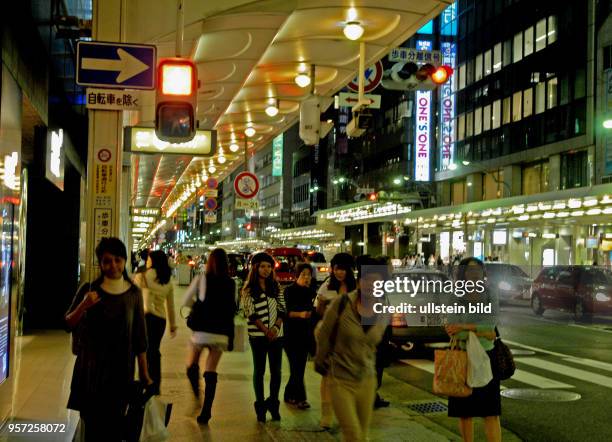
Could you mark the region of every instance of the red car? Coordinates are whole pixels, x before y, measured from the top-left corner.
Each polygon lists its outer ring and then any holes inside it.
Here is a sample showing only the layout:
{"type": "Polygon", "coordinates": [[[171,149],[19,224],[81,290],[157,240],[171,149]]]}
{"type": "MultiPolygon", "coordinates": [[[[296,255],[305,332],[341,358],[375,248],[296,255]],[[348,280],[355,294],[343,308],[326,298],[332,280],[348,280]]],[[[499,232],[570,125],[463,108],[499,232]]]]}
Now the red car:
{"type": "Polygon", "coordinates": [[[298,262],[304,261],[302,252],[299,248],[283,247],[275,248],[266,249],[265,252],[271,255],[275,261],[275,272],[278,282],[282,285],[292,284],[296,279],[295,268],[298,262]]]}
{"type": "Polygon", "coordinates": [[[577,321],[589,321],[593,315],[607,315],[612,314],[612,274],[609,270],[592,266],[553,266],[544,268],[533,282],[532,289],[531,307],[536,315],[542,315],[546,309],[573,312],[577,321]]]}

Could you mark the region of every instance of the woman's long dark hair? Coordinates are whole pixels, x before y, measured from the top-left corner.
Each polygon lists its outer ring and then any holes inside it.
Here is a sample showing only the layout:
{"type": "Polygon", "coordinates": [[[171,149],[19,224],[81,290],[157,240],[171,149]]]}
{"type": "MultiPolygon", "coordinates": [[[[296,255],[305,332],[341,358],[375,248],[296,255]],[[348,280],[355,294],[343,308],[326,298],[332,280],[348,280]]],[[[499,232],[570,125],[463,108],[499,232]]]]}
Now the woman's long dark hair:
{"type": "MultiPolygon", "coordinates": [[[[95,250],[95,252],[101,270],[101,263],[103,255],[106,253],[122,258],[126,261],[126,265],[123,272],[123,278],[131,284],[134,284],[127,273],[127,251],[125,246],[119,238],[113,237],[108,237],[101,239],[95,250]]],[[[95,281],[101,283],[104,277],[102,271],[100,277],[95,281]]]]}
{"type": "MultiPolygon", "coordinates": [[[[263,291],[259,283],[259,271],[260,261],[252,265],[245,283],[243,289],[249,289],[250,296],[255,299],[259,298],[263,291]]],[[[269,297],[274,298],[278,297],[280,290],[279,285],[275,278],[274,266],[272,266],[272,270],[265,282],[265,294],[269,297]]]]}
{"type": "Polygon", "coordinates": [[[206,276],[212,276],[222,278],[229,277],[229,262],[228,257],[224,249],[216,248],[211,252],[206,265],[206,276]]]}
{"type": "Polygon", "coordinates": [[[157,278],[158,282],[163,285],[168,284],[170,280],[172,271],[168,263],[168,259],[165,253],[161,250],[157,250],[149,253],[152,263],[152,268],[156,270],[157,278]]]}
{"type": "Polygon", "coordinates": [[[347,288],[347,292],[351,292],[356,289],[357,284],[354,275],[352,266],[342,263],[338,263],[333,266],[330,273],[330,279],[328,283],[328,288],[337,292],[340,290],[341,282],[335,277],[334,272],[334,267],[341,269],[346,271],[345,283],[347,288]]]}

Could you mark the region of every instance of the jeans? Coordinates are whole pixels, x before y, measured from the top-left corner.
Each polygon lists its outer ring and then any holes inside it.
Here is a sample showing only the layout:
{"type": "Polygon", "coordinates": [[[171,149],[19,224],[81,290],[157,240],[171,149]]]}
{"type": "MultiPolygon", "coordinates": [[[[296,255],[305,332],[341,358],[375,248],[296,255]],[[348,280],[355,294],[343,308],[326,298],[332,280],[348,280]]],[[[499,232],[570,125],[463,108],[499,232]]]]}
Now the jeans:
{"type": "Polygon", "coordinates": [[[266,367],[266,356],[268,357],[270,368],[270,393],[269,397],[274,401],[278,401],[281,379],[282,355],[283,341],[282,337],[271,342],[265,337],[251,337],[249,339],[252,352],[254,369],[253,376],[253,384],[257,403],[265,401],[264,392],[264,378],[266,367]]]}
{"type": "Polygon", "coordinates": [[[307,342],[303,342],[294,340],[286,340],[285,345],[285,350],[289,361],[290,371],[290,378],[285,388],[284,397],[285,400],[295,400],[299,402],[304,401],[307,399],[304,381],[304,377],[308,354],[308,347],[307,342]]]}
{"type": "Polygon", "coordinates": [[[155,390],[159,390],[161,382],[161,354],[159,350],[161,342],[166,326],[166,320],[155,315],[147,313],[145,316],[148,342],[147,355],[147,362],[149,374],[154,383],[155,390]]]}

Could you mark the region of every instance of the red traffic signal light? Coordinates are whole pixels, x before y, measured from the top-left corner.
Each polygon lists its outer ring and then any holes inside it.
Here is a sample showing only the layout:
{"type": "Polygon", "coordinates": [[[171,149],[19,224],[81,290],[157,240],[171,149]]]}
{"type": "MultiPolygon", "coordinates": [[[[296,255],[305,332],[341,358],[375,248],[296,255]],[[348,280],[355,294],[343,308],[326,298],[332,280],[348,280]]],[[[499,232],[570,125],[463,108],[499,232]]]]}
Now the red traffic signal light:
{"type": "Polygon", "coordinates": [[[161,140],[174,143],[186,142],[191,140],[195,135],[196,129],[195,119],[197,103],[197,91],[198,87],[197,68],[191,60],[176,58],[162,59],[158,65],[157,78],[156,105],[156,135],[161,140]]]}
{"type": "Polygon", "coordinates": [[[247,229],[245,230],[251,231],[252,229],[252,225],[251,223],[247,223],[245,227],[247,229]]]}
{"type": "Polygon", "coordinates": [[[368,195],[368,200],[371,201],[377,201],[378,197],[377,193],[372,193],[368,195]]]}
{"type": "Polygon", "coordinates": [[[454,71],[452,67],[444,65],[437,68],[431,75],[432,81],[436,84],[442,84],[446,83],[454,71]]]}

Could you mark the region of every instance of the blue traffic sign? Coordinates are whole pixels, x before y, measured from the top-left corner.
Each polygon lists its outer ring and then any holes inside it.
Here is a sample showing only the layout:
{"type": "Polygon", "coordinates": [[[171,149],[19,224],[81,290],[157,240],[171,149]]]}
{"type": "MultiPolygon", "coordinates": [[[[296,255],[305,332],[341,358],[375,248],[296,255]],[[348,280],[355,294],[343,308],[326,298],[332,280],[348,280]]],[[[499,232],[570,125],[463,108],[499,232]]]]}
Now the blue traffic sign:
{"type": "Polygon", "coordinates": [[[76,83],[82,86],[109,87],[131,89],[155,89],[156,53],[156,47],[152,45],[141,45],[116,43],[79,41],[77,45],[77,58],[76,83]]]}

